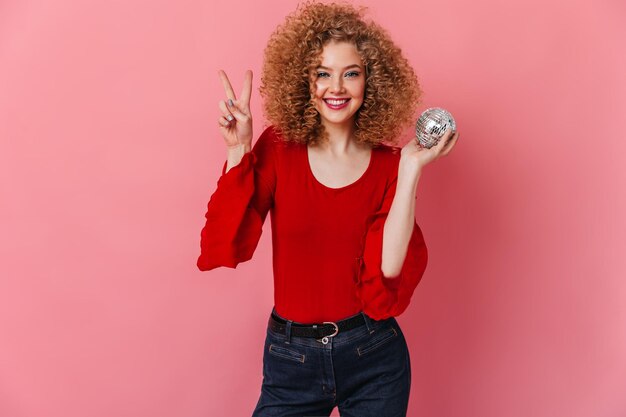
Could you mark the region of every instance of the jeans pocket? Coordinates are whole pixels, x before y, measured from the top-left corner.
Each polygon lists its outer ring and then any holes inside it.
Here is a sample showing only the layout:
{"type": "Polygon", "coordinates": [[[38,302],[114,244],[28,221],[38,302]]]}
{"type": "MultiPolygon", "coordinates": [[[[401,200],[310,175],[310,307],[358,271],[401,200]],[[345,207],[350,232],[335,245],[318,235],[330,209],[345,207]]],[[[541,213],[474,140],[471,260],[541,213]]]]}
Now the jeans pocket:
{"type": "Polygon", "coordinates": [[[399,333],[394,327],[383,327],[374,332],[371,337],[363,344],[357,347],[357,352],[360,357],[375,350],[389,342],[397,338],[399,333]]]}
{"type": "Polygon", "coordinates": [[[277,357],[278,357],[298,362],[303,363],[305,362],[306,355],[291,349],[278,345],[270,343],[268,349],[268,353],[277,357]]]}

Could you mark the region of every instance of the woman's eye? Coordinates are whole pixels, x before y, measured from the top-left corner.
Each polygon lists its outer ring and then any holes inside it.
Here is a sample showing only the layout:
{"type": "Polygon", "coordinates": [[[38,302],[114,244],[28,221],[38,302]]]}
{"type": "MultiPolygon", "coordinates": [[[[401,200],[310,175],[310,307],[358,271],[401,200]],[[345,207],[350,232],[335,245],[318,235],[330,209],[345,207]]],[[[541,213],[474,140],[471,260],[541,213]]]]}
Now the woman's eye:
{"type": "Polygon", "coordinates": [[[357,71],[353,71],[346,73],[345,77],[356,77],[360,75],[361,74],[357,71]]]}
{"type": "Polygon", "coordinates": [[[322,78],[329,77],[329,74],[326,72],[318,72],[317,75],[318,78],[322,78]]]}

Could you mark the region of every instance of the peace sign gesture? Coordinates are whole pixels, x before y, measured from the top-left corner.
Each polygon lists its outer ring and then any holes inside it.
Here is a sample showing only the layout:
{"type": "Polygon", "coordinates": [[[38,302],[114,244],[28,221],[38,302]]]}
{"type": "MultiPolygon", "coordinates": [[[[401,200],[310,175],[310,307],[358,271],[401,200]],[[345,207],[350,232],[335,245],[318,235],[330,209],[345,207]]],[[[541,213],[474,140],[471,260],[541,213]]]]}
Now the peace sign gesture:
{"type": "Polygon", "coordinates": [[[240,145],[247,145],[250,150],[253,133],[252,130],[252,117],[249,106],[250,102],[252,87],[252,71],[246,71],[243,87],[238,100],[236,97],[231,84],[226,74],[222,69],[218,73],[221,79],[227,99],[219,102],[219,107],[222,114],[219,119],[220,130],[228,148],[234,147],[240,145]]]}

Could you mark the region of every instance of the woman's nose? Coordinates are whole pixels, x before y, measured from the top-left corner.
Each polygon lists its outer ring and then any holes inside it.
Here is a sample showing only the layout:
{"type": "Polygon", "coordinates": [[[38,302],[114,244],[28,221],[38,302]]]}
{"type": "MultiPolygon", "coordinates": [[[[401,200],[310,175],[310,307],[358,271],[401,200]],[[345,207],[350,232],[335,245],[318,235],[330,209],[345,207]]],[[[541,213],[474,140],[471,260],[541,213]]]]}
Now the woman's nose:
{"type": "Polygon", "coordinates": [[[331,88],[332,92],[335,93],[343,92],[343,82],[342,77],[334,77],[332,81],[331,88]]]}

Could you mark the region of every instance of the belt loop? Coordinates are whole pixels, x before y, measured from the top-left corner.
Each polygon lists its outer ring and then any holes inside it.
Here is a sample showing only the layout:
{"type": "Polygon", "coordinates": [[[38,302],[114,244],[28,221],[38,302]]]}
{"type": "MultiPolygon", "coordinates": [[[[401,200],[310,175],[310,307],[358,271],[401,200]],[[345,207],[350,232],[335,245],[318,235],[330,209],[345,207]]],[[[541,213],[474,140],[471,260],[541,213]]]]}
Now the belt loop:
{"type": "Polygon", "coordinates": [[[361,312],[361,313],[363,317],[369,333],[373,333],[375,329],[374,330],[373,320],[362,311],[361,312]]]}
{"type": "Polygon", "coordinates": [[[292,322],[294,321],[288,320],[287,319],[285,331],[286,336],[286,340],[285,342],[286,344],[290,344],[291,332],[292,322]]]}

